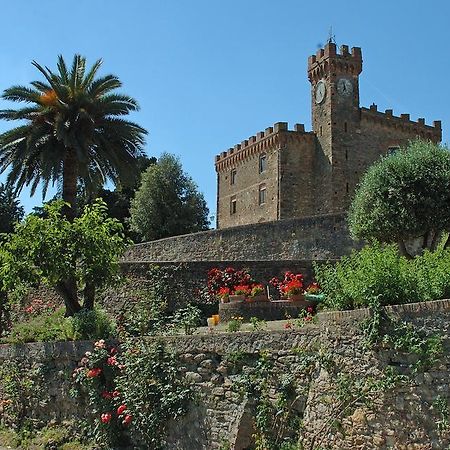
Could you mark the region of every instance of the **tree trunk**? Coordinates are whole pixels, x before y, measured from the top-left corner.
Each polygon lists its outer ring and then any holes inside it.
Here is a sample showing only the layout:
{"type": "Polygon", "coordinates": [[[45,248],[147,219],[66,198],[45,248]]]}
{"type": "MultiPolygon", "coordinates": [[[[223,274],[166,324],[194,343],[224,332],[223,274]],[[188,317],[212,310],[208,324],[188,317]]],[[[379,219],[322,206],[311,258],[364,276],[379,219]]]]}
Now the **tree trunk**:
{"type": "Polygon", "coordinates": [[[409,260],[413,259],[412,255],[407,251],[404,241],[401,238],[398,242],[399,250],[400,250],[400,254],[405,257],[409,260]]]}
{"type": "MultiPolygon", "coordinates": [[[[70,205],[64,207],[63,212],[68,221],[73,222],[77,214],[77,191],[78,169],[78,164],[76,150],[67,147],[63,163],[63,180],[62,199],[70,205]]],[[[72,316],[81,310],[81,306],[78,299],[78,290],[75,277],[69,277],[60,283],[57,288],[61,295],[63,296],[66,308],[66,316],[72,316]]]]}
{"type": "Polygon", "coordinates": [[[65,281],[59,283],[56,287],[57,290],[60,294],[63,297],[66,309],[66,316],[72,316],[77,313],[82,309],[80,304],[78,300],[76,281],[72,278],[65,281]]]}
{"type": "Polygon", "coordinates": [[[77,190],[78,168],[78,164],[76,152],[74,149],[66,149],[66,152],[63,163],[63,185],[62,196],[63,200],[69,204],[71,208],[64,208],[64,214],[71,223],[75,218],[77,214],[77,190]]]}
{"type": "Polygon", "coordinates": [[[95,296],[96,288],[95,290],[95,285],[89,282],[86,282],[86,285],[84,291],[84,297],[83,308],[88,310],[92,310],[94,306],[95,296]]]}

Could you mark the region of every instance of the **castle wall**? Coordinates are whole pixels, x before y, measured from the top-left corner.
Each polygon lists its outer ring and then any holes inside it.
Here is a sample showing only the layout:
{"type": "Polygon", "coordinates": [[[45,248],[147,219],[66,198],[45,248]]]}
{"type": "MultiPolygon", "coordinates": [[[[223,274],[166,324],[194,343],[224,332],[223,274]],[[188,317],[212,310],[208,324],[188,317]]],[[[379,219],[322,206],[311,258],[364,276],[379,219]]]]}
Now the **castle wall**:
{"type": "Polygon", "coordinates": [[[281,138],[280,163],[280,219],[296,217],[304,217],[315,213],[315,199],[312,194],[315,190],[317,181],[314,177],[316,139],[313,133],[285,132],[281,138]]]}
{"type": "Polygon", "coordinates": [[[278,219],[278,170],[279,164],[278,157],[279,141],[278,128],[275,132],[273,127],[270,127],[224,153],[216,159],[216,168],[218,175],[218,189],[217,222],[218,228],[256,223],[278,219]],[[259,187],[265,187],[266,200],[262,205],[259,201],[259,187]],[[266,169],[261,173],[259,167],[261,154],[266,156],[266,169]],[[234,197],[236,204],[236,211],[233,213],[231,201],[234,197]],[[232,170],[236,172],[233,185],[232,181],[232,170]]]}
{"type": "MultiPolygon", "coordinates": [[[[414,373],[409,367],[414,360],[412,355],[384,347],[370,351],[365,348],[361,324],[371,313],[367,310],[319,313],[317,323],[293,330],[226,333],[215,332],[199,335],[166,337],[162,338],[168,347],[177,354],[179,362],[177,368],[191,384],[197,395],[196,403],[189,406],[188,415],[168,424],[168,448],[196,450],[221,449],[226,442],[231,449],[242,450],[248,447],[253,433],[252,423],[255,416],[254,399],[240,395],[239,375],[252,366],[259,352],[264,351],[265,357],[273,366],[278,379],[294,379],[302,389],[293,408],[302,425],[301,437],[305,448],[312,448],[314,437],[321,440],[321,447],[333,450],[356,449],[412,449],[423,450],[448,448],[450,441],[449,430],[441,427],[444,416],[434,405],[438,397],[448,405],[449,400],[450,300],[386,307],[387,312],[410,322],[429,335],[437,333],[443,337],[444,350],[435,364],[424,372],[414,373]],[[343,393],[344,385],[337,392],[336,381],[343,375],[354,381],[377,380],[388,367],[409,377],[409,382],[389,388],[381,388],[374,403],[370,406],[355,401],[341,411],[342,404],[335,392],[343,393]],[[319,354],[330,364],[308,366],[308,358],[319,354]],[[331,426],[333,419],[340,427],[331,426]]],[[[69,419],[86,419],[86,408],[83,402],[70,396],[72,385],[71,373],[86,351],[92,350],[92,341],[37,343],[22,345],[0,345],[0,364],[8,364],[15,360],[28,369],[44,368],[45,379],[40,391],[47,402],[34,404],[26,412],[27,418],[62,423],[69,419]]],[[[274,378],[268,377],[268,382],[273,384],[274,378]]],[[[0,383],[0,395],[5,387],[0,383]]]]}
{"type": "Polygon", "coordinates": [[[178,236],[134,245],[127,250],[123,257],[123,261],[137,262],[166,261],[178,262],[189,261],[222,261],[299,260],[317,260],[336,259],[343,255],[348,254],[355,245],[350,236],[344,214],[300,218],[296,218],[201,232],[182,236],[178,236]]]}

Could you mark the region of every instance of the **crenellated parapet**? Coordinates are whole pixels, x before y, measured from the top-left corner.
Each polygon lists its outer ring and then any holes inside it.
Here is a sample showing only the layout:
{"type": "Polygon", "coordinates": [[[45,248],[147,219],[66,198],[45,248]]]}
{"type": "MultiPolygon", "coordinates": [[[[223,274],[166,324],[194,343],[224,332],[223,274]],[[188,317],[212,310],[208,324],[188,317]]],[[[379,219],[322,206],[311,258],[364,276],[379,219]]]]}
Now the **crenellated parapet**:
{"type": "Polygon", "coordinates": [[[394,128],[398,130],[410,133],[412,132],[419,137],[430,140],[434,142],[440,142],[442,137],[442,130],[441,121],[433,121],[433,125],[427,125],[424,118],[420,118],[416,121],[411,120],[409,114],[402,114],[399,116],[393,116],[393,109],[387,109],[383,112],[379,111],[376,104],[372,104],[369,108],[362,107],[360,108],[361,120],[382,126],[394,128]]]}
{"type": "Polygon", "coordinates": [[[324,48],[319,49],[316,55],[311,55],[308,59],[308,67],[307,71],[310,82],[317,81],[325,77],[329,73],[333,73],[346,74],[356,76],[360,74],[362,70],[362,55],[361,48],[357,47],[352,47],[350,51],[347,45],[340,46],[340,50],[338,51],[335,43],[327,43],[324,48]]]}
{"type": "Polygon", "coordinates": [[[259,132],[231,148],[215,156],[215,166],[217,172],[229,169],[257,154],[262,153],[270,149],[277,148],[281,148],[284,144],[286,134],[291,135],[300,140],[302,139],[309,140],[314,139],[314,134],[311,132],[305,132],[305,128],[303,124],[295,124],[293,130],[288,130],[288,122],[277,122],[272,126],[267,128],[263,131],[259,132]]]}

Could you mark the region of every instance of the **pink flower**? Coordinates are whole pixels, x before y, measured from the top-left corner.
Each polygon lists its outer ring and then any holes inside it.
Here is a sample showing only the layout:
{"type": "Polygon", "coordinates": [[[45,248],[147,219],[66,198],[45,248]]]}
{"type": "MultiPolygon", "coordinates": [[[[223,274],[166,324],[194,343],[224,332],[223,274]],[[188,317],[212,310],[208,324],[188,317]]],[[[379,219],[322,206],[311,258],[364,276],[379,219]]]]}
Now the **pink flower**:
{"type": "Polygon", "coordinates": [[[107,364],[111,366],[113,366],[117,364],[117,361],[115,356],[114,356],[107,358],[107,364]]]}
{"type": "Polygon", "coordinates": [[[112,397],[115,398],[119,397],[120,395],[119,391],[116,390],[112,392],[112,397]]]}
{"type": "Polygon", "coordinates": [[[113,346],[110,350],[110,355],[115,355],[117,353],[117,349],[114,347],[113,346]]]}
{"type": "Polygon", "coordinates": [[[103,413],[101,416],[101,422],[105,424],[109,423],[111,421],[112,417],[111,413],[107,412],[109,413],[103,413]]]}
{"type": "Polygon", "coordinates": [[[120,405],[117,409],[117,415],[121,416],[120,415],[125,411],[126,411],[127,408],[125,404],[120,405]]]}
{"type": "Polygon", "coordinates": [[[102,339],[94,343],[94,346],[97,348],[105,348],[105,341],[102,339]]]}

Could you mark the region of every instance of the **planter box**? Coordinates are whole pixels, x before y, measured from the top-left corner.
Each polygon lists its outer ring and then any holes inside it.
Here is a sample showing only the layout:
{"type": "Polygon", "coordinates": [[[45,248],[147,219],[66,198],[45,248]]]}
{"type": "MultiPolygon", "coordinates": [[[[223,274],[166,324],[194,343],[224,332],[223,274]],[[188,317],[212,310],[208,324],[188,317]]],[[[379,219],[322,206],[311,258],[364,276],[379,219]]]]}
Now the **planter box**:
{"type": "Polygon", "coordinates": [[[245,298],[246,298],[245,295],[230,295],[229,298],[230,302],[233,303],[240,303],[244,302],[245,298]]]}
{"type": "Polygon", "coordinates": [[[305,294],[305,300],[318,303],[319,302],[323,301],[325,296],[323,295],[325,294],[305,294]]]}
{"type": "Polygon", "coordinates": [[[247,301],[252,302],[266,302],[269,300],[266,294],[261,294],[253,297],[249,297],[247,300],[247,301]]]}

